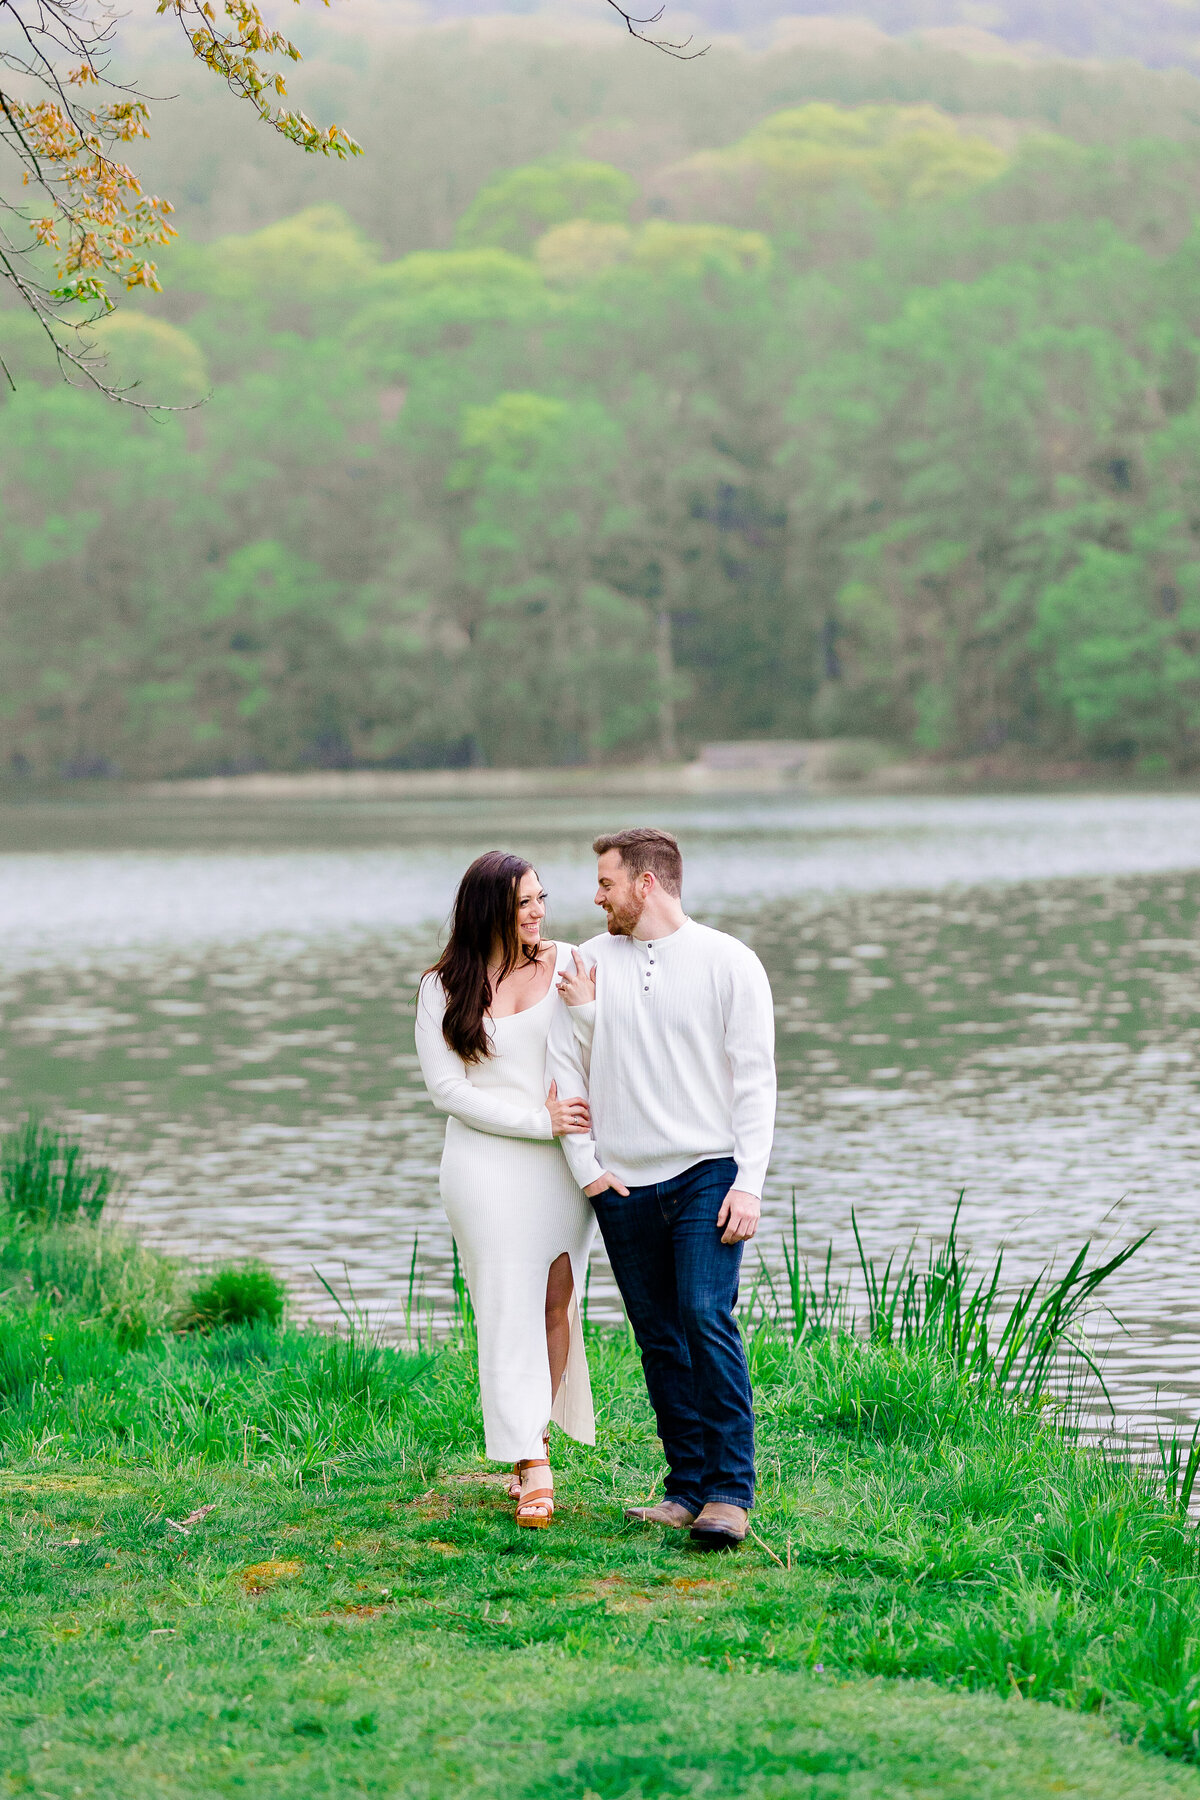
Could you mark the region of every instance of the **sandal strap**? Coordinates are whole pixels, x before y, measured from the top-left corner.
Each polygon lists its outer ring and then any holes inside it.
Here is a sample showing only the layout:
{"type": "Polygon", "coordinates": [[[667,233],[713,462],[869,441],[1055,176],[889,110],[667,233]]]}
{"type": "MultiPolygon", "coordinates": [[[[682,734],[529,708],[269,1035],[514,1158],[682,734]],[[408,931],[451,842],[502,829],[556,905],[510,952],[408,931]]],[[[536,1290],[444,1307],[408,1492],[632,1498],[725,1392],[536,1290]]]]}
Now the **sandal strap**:
{"type": "Polygon", "coordinates": [[[538,1467],[551,1467],[550,1462],[544,1458],[532,1458],[519,1461],[515,1466],[515,1472],[521,1472],[538,1467]]]}
{"type": "Polygon", "coordinates": [[[517,1507],[518,1515],[527,1508],[536,1507],[544,1511],[554,1512],[554,1497],[552,1491],[543,1489],[533,1491],[522,1496],[517,1507]]]}

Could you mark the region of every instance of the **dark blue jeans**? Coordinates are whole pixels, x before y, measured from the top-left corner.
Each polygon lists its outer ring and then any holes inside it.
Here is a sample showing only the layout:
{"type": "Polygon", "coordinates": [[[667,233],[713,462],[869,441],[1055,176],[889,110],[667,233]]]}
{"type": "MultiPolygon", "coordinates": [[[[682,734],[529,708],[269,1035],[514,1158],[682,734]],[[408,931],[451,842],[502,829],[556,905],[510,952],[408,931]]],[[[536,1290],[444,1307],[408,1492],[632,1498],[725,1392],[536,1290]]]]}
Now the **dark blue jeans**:
{"type": "Polygon", "coordinates": [[[732,1158],[700,1162],[669,1181],[631,1189],[627,1198],[608,1189],[593,1200],[603,1239],[641,1353],[643,1369],[668,1466],[664,1493],[696,1512],[709,1500],[751,1507],[754,1496],[754,1429],[752,1393],[742,1340],[734,1318],[743,1245],[723,1245],[715,1219],[737,1173],[732,1158]]]}

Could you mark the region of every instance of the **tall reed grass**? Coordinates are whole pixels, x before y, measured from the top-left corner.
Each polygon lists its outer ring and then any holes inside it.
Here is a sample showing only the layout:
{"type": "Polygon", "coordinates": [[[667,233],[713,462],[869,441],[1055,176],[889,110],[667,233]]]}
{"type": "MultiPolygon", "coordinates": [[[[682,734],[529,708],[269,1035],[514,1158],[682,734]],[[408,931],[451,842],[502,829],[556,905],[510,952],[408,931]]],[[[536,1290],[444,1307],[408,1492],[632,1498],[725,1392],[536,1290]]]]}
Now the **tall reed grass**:
{"type": "Polygon", "coordinates": [[[32,1115],[0,1138],[0,1199],[10,1214],[39,1225],[60,1224],[80,1217],[96,1223],[117,1188],[116,1172],[108,1165],[94,1160],[79,1141],[32,1115]]]}
{"type": "Polygon", "coordinates": [[[914,1244],[882,1261],[868,1253],[855,1213],[851,1213],[865,1317],[861,1321],[852,1283],[834,1279],[830,1245],[815,1280],[800,1246],[796,1200],[792,1200],[790,1233],[783,1243],[783,1287],[762,1258],[745,1313],[749,1331],[767,1324],[795,1344],[834,1334],[862,1335],[871,1344],[944,1363],[964,1376],[976,1391],[989,1390],[1036,1408],[1051,1400],[1064,1412],[1072,1412],[1090,1383],[1112,1407],[1102,1371],[1089,1345],[1086,1326],[1097,1307],[1100,1290],[1140,1250],[1149,1232],[1089,1267],[1090,1244],[1084,1244],[1057,1276],[1050,1265],[1016,1289],[1005,1287],[1003,1249],[981,1273],[961,1243],[959,1231],[964,1195],[960,1192],[945,1241],[928,1247],[923,1265],[917,1262],[914,1244]]]}

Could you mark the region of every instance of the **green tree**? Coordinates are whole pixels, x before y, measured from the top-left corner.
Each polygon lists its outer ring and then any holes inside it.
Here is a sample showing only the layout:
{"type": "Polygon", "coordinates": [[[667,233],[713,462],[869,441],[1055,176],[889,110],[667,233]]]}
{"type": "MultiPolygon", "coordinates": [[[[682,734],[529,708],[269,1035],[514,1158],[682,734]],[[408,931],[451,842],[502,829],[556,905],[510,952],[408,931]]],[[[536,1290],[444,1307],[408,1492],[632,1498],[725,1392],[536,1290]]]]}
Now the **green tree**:
{"type": "Polygon", "coordinates": [[[1150,545],[1137,545],[1131,555],[1089,543],[1068,575],[1044,590],[1039,607],[1034,643],[1047,653],[1043,681],[1052,700],[1069,711],[1083,746],[1095,753],[1140,757],[1184,770],[1200,763],[1200,559],[1172,568],[1166,578],[1150,545]]]}
{"type": "Polygon", "coordinates": [[[769,115],[730,148],[699,152],[662,173],[656,188],[663,199],[688,218],[757,223],[788,237],[830,223],[832,213],[865,200],[872,207],[890,209],[965,193],[994,180],[1005,168],[1009,157],[988,139],[962,129],[956,120],[930,105],[837,107],[823,101],[769,115]]]}
{"type": "Polygon", "coordinates": [[[494,248],[523,253],[549,228],[577,218],[603,224],[625,224],[637,191],[630,176],[606,164],[583,160],[562,160],[515,169],[487,183],[464,213],[457,227],[457,241],[461,248],[494,248]]]}
{"type": "Polygon", "coordinates": [[[598,401],[567,402],[535,393],[508,393],[486,406],[466,409],[461,428],[462,457],[451,478],[465,513],[459,542],[473,603],[470,626],[481,736],[492,761],[594,761],[622,745],[644,741],[655,717],[657,665],[647,610],[600,578],[598,571],[607,542],[626,525],[615,482],[623,448],[619,427],[598,401]]]}
{"type": "Polygon", "coordinates": [[[829,569],[827,632],[837,642],[820,711],[829,724],[909,735],[925,749],[960,750],[1027,736],[1038,727],[1028,710],[1038,691],[1029,666],[1029,635],[1041,586],[1056,577],[1074,552],[1079,506],[1106,498],[1152,421],[1145,403],[1153,349],[1138,339],[1152,301],[1152,268],[1146,258],[1101,228],[1087,258],[1046,270],[1018,265],[996,268],[977,281],[914,290],[889,323],[870,326],[860,347],[824,362],[798,388],[792,456],[804,484],[793,505],[793,528],[807,544],[838,542],[829,569]]]}

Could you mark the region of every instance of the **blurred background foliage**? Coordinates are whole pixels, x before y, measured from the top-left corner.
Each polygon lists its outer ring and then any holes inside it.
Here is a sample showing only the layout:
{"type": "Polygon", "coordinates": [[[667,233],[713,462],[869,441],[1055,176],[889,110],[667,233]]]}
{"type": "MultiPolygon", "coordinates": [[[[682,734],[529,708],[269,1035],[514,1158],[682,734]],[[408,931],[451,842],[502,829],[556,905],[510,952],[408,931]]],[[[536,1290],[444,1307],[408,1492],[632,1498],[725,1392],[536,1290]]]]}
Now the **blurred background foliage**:
{"type": "MultiPolygon", "coordinates": [[[[991,46],[793,21],[770,49],[719,39],[700,62],[673,63],[614,34],[538,21],[399,28],[351,5],[312,39],[300,100],[340,119],[369,150],[365,163],[317,169],[244,122],[143,32],[127,46],[152,90],[177,92],[144,156],[148,184],[177,200],[181,239],[162,259],[166,293],[138,299],[97,329],[115,379],[182,412],[144,415],[63,386],[25,315],[0,311],[0,349],[16,383],[0,400],[0,765],[14,775],[165,774],[268,768],[574,763],[684,754],[706,737],[870,735],[945,756],[1015,748],[1165,770],[1200,765],[1200,81],[1190,73],[1002,54],[991,46]]],[[[1017,9],[995,9],[990,28],[1020,37],[1017,9]]],[[[713,0],[715,26],[740,22],[713,0]]]]}

